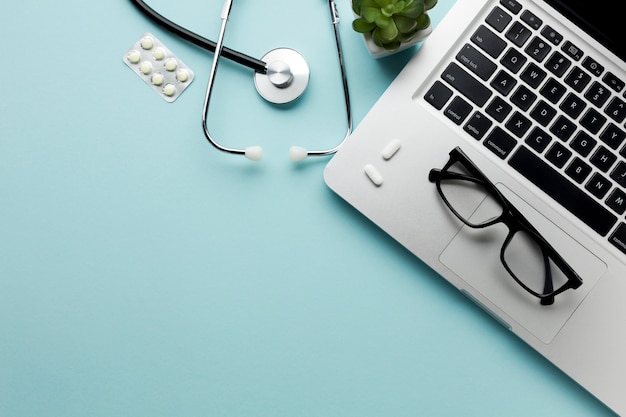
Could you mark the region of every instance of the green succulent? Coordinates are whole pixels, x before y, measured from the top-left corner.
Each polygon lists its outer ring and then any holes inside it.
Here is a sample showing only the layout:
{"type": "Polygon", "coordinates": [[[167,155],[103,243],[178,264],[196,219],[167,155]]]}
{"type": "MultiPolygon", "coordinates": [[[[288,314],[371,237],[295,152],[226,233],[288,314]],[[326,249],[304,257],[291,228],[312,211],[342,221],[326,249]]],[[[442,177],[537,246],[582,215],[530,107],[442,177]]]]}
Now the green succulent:
{"type": "Polygon", "coordinates": [[[410,41],[418,31],[427,28],[430,24],[430,19],[426,12],[436,6],[437,0],[352,0],[352,9],[357,16],[352,24],[353,29],[360,33],[370,33],[373,41],[377,45],[391,51],[398,49],[402,43],[410,41]]]}

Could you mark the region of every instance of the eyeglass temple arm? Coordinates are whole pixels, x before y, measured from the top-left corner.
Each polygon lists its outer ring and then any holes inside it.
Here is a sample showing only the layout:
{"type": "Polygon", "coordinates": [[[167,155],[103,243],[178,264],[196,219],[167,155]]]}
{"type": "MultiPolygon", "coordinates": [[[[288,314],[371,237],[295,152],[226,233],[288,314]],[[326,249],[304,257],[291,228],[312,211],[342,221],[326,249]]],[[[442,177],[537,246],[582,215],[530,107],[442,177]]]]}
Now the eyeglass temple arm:
{"type": "MultiPolygon", "coordinates": [[[[548,294],[552,293],[554,289],[553,285],[552,272],[550,264],[549,258],[542,249],[542,254],[544,259],[545,279],[544,290],[544,294],[548,294]]],[[[555,299],[554,295],[549,295],[551,296],[544,297],[540,299],[541,305],[550,305],[554,304],[555,299]]]]}
{"type": "Polygon", "coordinates": [[[443,171],[439,169],[434,168],[430,170],[428,178],[430,182],[435,182],[438,180],[443,179],[447,180],[454,179],[464,180],[484,185],[491,185],[479,178],[469,175],[448,171],[443,171]]]}

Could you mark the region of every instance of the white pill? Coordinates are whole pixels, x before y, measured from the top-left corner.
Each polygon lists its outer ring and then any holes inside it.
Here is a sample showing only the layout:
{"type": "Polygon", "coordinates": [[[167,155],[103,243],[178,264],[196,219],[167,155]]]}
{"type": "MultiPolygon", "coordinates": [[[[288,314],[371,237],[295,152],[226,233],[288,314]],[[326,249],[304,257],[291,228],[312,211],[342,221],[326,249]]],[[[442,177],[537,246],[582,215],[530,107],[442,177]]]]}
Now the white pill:
{"type": "Polygon", "coordinates": [[[163,94],[169,97],[171,97],[175,95],[177,91],[176,87],[172,84],[168,84],[163,87],[163,94]]]}
{"type": "Polygon", "coordinates": [[[388,160],[392,158],[400,148],[401,144],[399,140],[398,139],[394,139],[386,145],[382,152],[382,155],[385,160],[388,160]]]}
{"type": "Polygon", "coordinates": [[[161,47],[158,47],[154,49],[153,53],[153,57],[155,60],[160,61],[164,59],[166,55],[166,54],[165,50],[161,47]]]}
{"type": "Polygon", "coordinates": [[[164,83],[165,79],[165,77],[160,73],[156,73],[152,76],[151,80],[152,84],[157,85],[155,86],[160,86],[164,83]]]}
{"type": "Polygon", "coordinates": [[[140,52],[136,50],[131,50],[127,56],[128,61],[132,64],[136,64],[140,62],[141,58],[141,56],[140,52]]]}
{"type": "Polygon", "coordinates": [[[168,71],[172,72],[176,70],[178,66],[177,62],[175,59],[171,58],[165,61],[165,69],[168,71]]]}
{"type": "Polygon", "coordinates": [[[142,73],[146,75],[150,74],[152,71],[152,65],[150,62],[146,61],[145,61],[141,63],[139,68],[142,73]]]}
{"type": "Polygon", "coordinates": [[[151,36],[147,36],[143,38],[142,37],[140,44],[143,49],[148,50],[152,49],[154,45],[154,41],[151,36]]]}
{"type": "Polygon", "coordinates": [[[365,173],[372,182],[374,185],[378,186],[382,185],[383,181],[383,178],[379,171],[373,166],[373,165],[369,164],[364,167],[364,171],[365,173]]]}
{"type": "Polygon", "coordinates": [[[184,83],[188,81],[189,79],[189,73],[187,70],[183,69],[182,69],[178,71],[176,77],[178,81],[184,83]]]}

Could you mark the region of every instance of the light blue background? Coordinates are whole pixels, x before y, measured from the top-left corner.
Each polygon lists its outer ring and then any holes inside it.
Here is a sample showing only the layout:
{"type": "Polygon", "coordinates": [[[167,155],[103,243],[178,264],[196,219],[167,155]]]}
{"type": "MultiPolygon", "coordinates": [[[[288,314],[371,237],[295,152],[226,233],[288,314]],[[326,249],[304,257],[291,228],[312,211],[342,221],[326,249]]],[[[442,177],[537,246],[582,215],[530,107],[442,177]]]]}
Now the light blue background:
{"type": "MultiPolygon", "coordinates": [[[[266,154],[260,164],[216,151],[205,140],[200,128],[201,106],[212,55],[158,28],[137,12],[129,1],[26,0],[4,2],[0,19],[0,417],[73,416],[303,416],[597,416],[611,414],[602,404],[477,308],[414,257],[334,195],[323,184],[322,173],[327,157],[294,165],[287,157],[292,143],[316,149],[335,145],[345,132],[343,101],[326,1],[234,1],[226,44],[258,58],[277,46],[295,47],[308,59],[312,72],[310,87],[297,103],[275,108],[256,96],[250,71],[222,60],[209,122],[216,137],[228,146],[263,145],[266,154]],[[167,104],[122,63],[122,55],[146,31],[152,32],[197,73],[195,82],[175,103],[167,104]]],[[[348,0],[338,0],[355,122],[359,122],[414,51],[383,60],[371,59],[358,35],[350,29],[351,13],[348,0]]],[[[169,18],[209,38],[216,38],[222,0],[150,0],[149,4],[169,18]]],[[[442,0],[430,16],[438,23],[454,0],[442,0]]]]}

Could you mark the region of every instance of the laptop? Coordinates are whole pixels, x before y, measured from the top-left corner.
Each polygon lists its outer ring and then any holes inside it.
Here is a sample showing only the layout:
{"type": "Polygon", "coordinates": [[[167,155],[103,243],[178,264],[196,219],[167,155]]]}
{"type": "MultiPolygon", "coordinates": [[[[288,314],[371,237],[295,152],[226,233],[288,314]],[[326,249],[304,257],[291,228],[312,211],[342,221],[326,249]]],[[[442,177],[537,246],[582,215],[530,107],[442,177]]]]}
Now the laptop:
{"type": "MultiPolygon", "coordinates": [[[[617,413],[626,415],[626,217],[626,88],[625,43],[620,42],[622,34],[582,0],[459,0],[386,90],[324,170],[324,180],[331,189],[522,339],[617,413]],[[444,200],[430,170],[443,170],[453,154],[466,157],[509,203],[574,270],[581,280],[546,302],[520,285],[500,255],[509,234],[509,224],[500,222],[487,227],[471,227],[473,216],[485,216],[492,199],[487,194],[463,195],[463,185],[485,185],[481,180],[466,181],[452,193],[459,193],[453,209],[464,212],[469,226],[450,210],[450,201],[444,200]]],[[[521,259],[522,268],[538,255],[507,246],[507,251],[521,259]]]]}

